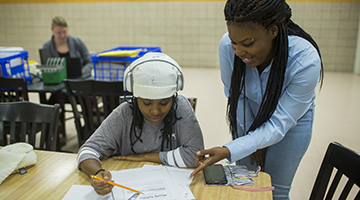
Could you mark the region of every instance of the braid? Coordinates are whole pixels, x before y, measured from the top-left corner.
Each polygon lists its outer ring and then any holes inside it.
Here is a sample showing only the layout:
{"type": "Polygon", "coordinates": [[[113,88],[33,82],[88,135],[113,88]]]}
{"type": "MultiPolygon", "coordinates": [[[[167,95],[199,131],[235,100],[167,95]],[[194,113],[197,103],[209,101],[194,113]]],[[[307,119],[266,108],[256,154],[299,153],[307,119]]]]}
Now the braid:
{"type": "Polygon", "coordinates": [[[245,63],[241,61],[240,57],[235,56],[234,61],[234,66],[232,75],[231,80],[231,86],[229,92],[229,96],[230,96],[228,100],[227,112],[228,124],[230,128],[230,131],[232,134],[233,139],[237,138],[237,122],[236,117],[238,101],[240,94],[245,85],[245,63]],[[238,97],[238,98],[234,98],[234,97],[238,97]]]}
{"type": "Polygon", "coordinates": [[[170,145],[170,149],[173,149],[172,141],[171,137],[172,137],[173,130],[173,126],[176,122],[178,120],[182,118],[176,118],[176,111],[178,106],[176,98],[177,96],[177,92],[176,95],[173,96],[172,102],[173,102],[170,110],[166,117],[164,119],[164,126],[161,130],[162,134],[162,141],[161,150],[164,150],[164,145],[166,141],[167,146],[167,150],[169,147],[169,143],[170,145]]]}
{"type": "MultiPolygon", "coordinates": [[[[224,9],[225,19],[228,23],[233,22],[237,23],[250,22],[264,26],[268,30],[276,24],[278,26],[279,32],[275,40],[275,52],[271,67],[264,95],[258,112],[253,122],[247,131],[245,125],[245,110],[244,111],[244,130],[245,134],[254,130],[270,119],[276,108],[280,97],[283,85],[287,63],[288,55],[288,35],[297,35],[310,41],[318,51],[320,56],[320,52],[316,44],[308,34],[290,20],[291,14],[291,10],[285,0],[228,0],[224,9]]],[[[231,79],[231,83],[227,108],[227,116],[231,134],[235,139],[237,136],[237,110],[238,100],[242,90],[245,94],[245,72],[246,64],[235,54],[233,71],[231,79]]],[[[245,109],[245,97],[244,97],[243,105],[245,109]]],[[[320,77],[322,81],[322,75],[320,77]]]]}
{"type": "Polygon", "coordinates": [[[267,83],[265,92],[258,112],[255,118],[248,131],[252,131],[263,124],[265,122],[269,120],[276,108],[282,90],[285,74],[287,64],[288,56],[288,47],[287,32],[284,27],[279,28],[279,33],[275,40],[275,53],[272,66],[276,67],[271,67],[269,77],[267,83]]]}
{"type": "MultiPolygon", "coordinates": [[[[176,110],[178,106],[177,101],[177,94],[175,94],[172,98],[172,102],[173,102],[168,114],[166,116],[163,120],[164,122],[164,127],[160,130],[162,134],[160,137],[162,137],[161,150],[162,152],[164,149],[164,144],[166,144],[168,149],[170,144],[170,149],[173,149],[172,141],[171,138],[173,130],[173,126],[176,122],[178,120],[182,118],[176,118],[176,110]]],[[[144,142],[141,138],[142,133],[143,129],[144,116],[142,114],[138,106],[137,99],[136,97],[132,97],[132,101],[129,101],[131,107],[133,112],[133,120],[131,126],[130,140],[131,144],[131,149],[135,155],[134,145],[137,141],[144,142]],[[137,134],[136,129],[140,130],[140,134],[137,134]]]]}
{"type": "Polygon", "coordinates": [[[143,127],[144,117],[141,112],[138,105],[137,99],[136,97],[132,97],[132,100],[129,102],[132,109],[133,114],[133,118],[130,131],[131,131],[130,136],[131,149],[135,155],[136,153],[133,147],[136,142],[139,141],[142,143],[143,142],[141,138],[143,127]],[[136,129],[137,127],[140,131],[140,133],[138,134],[136,133],[136,129]]]}
{"type": "MultiPolygon", "coordinates": [[[[291,35],[293,35],[301,37],[305,39],[311,43],[316,49],[318,53],[321,60],[321,55],[320,50],[317,44],[310,35],[306,32],[300,27],[291,20],[290,21],[287,26],[288,30],[288,34],[291,35]]],[[[323,67],[323,63],[321,62],[320,80],[320,90],[322,87],[324,75],[323,67]]]]}
{"type": "Polygon", "coordinates": [[[224,8],[225,20],[239,23],[242,22],[251,22],[265,26],[268,29],[276,24],[283,23],[286,19],[290,19],[291,15],[291,10],[284,0],[228,0],[224,8]]]}

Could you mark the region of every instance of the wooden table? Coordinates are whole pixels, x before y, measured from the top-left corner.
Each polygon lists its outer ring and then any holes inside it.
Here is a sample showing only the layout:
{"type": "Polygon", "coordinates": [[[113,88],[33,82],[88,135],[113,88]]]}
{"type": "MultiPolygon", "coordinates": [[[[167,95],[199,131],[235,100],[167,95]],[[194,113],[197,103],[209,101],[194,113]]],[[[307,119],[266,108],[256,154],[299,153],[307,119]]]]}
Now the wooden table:
{"type": "MultiPolygon", "coordinates": [[[[31,200],[36,199],[42,199],[61,200],[65,195],[72,185],[90,185],[90,179],[85,174],[77,169],[76,158],[77,154],[35,150],[37,157],[37,164],[26,168],[27,173],[23,175],[19,173],[13,174],[6,178],[0,185],[0,198],[8,200],[17,199],[27,199],[31,200]]],[[[262,192],[252,192],[233,189],[231,186],[205,186],[202,172],[199,172],[194,178],[190,186],[191,191],[197,200],[225,199],[228,200],[236,199],[263,200],[272,200],[272,191],[262,192]]],[[[123,161],[108,158],[103,160],[103,168],[110,170],[118,170],[141,167],[145,164],[154,164],[156,163],[123,161]]],[[[260,172],[258,177],[254,177],[255,185],[250,187],[262,187],[271,185],[270,175],[260,172]]]]}

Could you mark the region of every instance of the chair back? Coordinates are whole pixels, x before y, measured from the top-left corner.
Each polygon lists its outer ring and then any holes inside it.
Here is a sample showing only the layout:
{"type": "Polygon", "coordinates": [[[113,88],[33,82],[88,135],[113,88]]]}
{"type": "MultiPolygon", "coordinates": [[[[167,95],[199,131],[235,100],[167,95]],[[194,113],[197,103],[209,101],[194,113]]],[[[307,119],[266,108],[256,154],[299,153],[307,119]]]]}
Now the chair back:
{"type": "Polygon", "coordinates": [[[195,114],[196,105],[197,101],[197,98],[193,97],[188,97],[188,99],[194,111],[195,114]]]}
{"type": "Polygon", "coordinates": [[[32,145],[35,149],[48,150],[54,151],[59,149],[58,142],[58,130],[59,104],[52,105],[48,105],[25,101],[18,102],[14,102],[0,103],[0,145],[5,145],[20,142],[26,142],[32,145]],[[11,125],[8,130],[4,128],[6,123],[11,125]],[[40,129],[40,136],[38,133],[40,129]]]}
{"type": "Polygon", "coordinates": [[[71,104],[74,116],[76,130],[77,130],[78,141],[79,147],[85,142],[98,127],[101,123],[112,111],[115,108],[119,105],[119,97],[124,94],[123,89],[123,81],[111,81],[89,80],[70,80],[68,79],[64,81],[68,96],[69,100],[71,104]]]}
{"type": "Polygon", "coordinates": [[[29,101],[27,86],[26,82],[24,78],[8,78],[0,77],[0,102],[6,102],[25,101],[29,101]]]}
{"type": "MultiPolygon", "coordinates": [[[[352,150],[347,148],[336,142],[329,143],[329,145],[320,168],[316,179],[310,196],[310,200],[332,199],[334,195],[336,190],[341,192],[339,199],[346,199],[355,183],[359,189],[360,183],[360,154],[355,152],[352,150]],[[347,182],[345,186],[342,190],[338,186],[340,181],[343,176],[347,176],[347,182]],[[337,172],[332,180],[330,180],[333,170],[334,168],[337,172]],[[330,182],[331,184],[328,190],[327,188],[330,182]]],[[[356,199],[360,199],[360,192],[358,189],[356,199]]]]}

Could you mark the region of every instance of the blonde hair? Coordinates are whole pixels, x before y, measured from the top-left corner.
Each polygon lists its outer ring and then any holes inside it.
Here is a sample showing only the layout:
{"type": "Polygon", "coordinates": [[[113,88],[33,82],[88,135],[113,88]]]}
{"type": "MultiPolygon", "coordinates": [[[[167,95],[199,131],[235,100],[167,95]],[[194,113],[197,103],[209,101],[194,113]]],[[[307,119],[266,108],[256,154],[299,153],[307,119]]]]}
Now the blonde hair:
{"type": "Polygon", "coordinates": [[[66,20],[62,17],[61,16],[57,16],[53,18],[52,21],[51,29],[52,29],[56,26],[64,27],[68,27],[66,20]]]}

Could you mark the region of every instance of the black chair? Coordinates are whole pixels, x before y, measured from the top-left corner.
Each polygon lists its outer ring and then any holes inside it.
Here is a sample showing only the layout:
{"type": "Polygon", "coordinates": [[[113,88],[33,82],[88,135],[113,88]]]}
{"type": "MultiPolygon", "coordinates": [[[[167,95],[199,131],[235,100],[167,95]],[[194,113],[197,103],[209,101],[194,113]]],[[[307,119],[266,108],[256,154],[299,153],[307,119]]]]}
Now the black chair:
{"type": "Polygon", "coordinates": [[[8,144],[12,144],[18,142],[26,142],[32,145],[36,149],[46,150],[50,150],[55,151],[60,149],[58,141],[58,128],[57,124],[59,115],[59,104],[52,105],[48,105],[25,101],[16,102],[0,103],[0,145],[4,146],[8,144]],[[10,124],[10,128],[8,134],[4,128],[6,123],[10,124]],[[40,129],[40,135],[38,138],[37,134],[39,134],[40,129]],[[10,135],[9,140],[7,135],[10,135]]]}
{"type": "MultiPolygon", "coordinates": [[[[27,86],[26,82],[24,78],[8,78],[0,77],[0,102],[10,102],[25,101],[29,101],[27,86]]],[[[5,126],[4,130],[5,132],[9,132],[10,124],[5,122],[5,126]]]]}
{"type": "Polygon", "coordinates": [[[188,97],[188,99],[194,111],[195,114],[196,105],[197,101],[197,98],[192,97],[188,97]]]}
{"type": "MultiPolygon", "coordinates": [[[[310,200],[332,199],[336,190],[341,188],[337,188],[341,179],[343,175],[347,177],[347,182],[344,188],[343,188],[339,197],[340,200],[347,199],[348,195],[355,183],[359,189],[360,184],[360,154],[353,151],[347,148],[336,142],[329,143],[329,145],[320,168],[316,179],[310,196],[310,200]],[[331,183],[330,178],[334,169],[337,170],[335,175],[331,183]],[[331,184],[328,190],[327,188],[330,182],[331,184]]],[[[360,191],[358,190],[355,200],[360,200],[360,191]]]]}
{"type": "Polygon", "coordinates": [[[68,80],[64,80],[65,85],[70,103],[72,107],[74,117],[75,125],[77,131],[78,141],[79,147],[86,141],[101,123],[112,111],[115,108],[119,105],[119,97],[124,94],[123,89],[123,81],[110,81],[88,80],[68,80]]]}
{"type": "MultiPolygon", "coordinates": [[[[133,96],[131,95],[128,95],[124,96],[120,96],[119,101],[120,104],[126,101],[131,101],[133,96]]],[[[197,98],[191,97],[186,98],[188,99],[195,113],[196,104],[197,102],[197,98]]]]}
{"type": "Polygon", "coordinates": [[[0,102],[6,102],[25,101],[29,101],[27,86],[26,82],[24,78],[8,78],[0,77],[0,102]]]}

